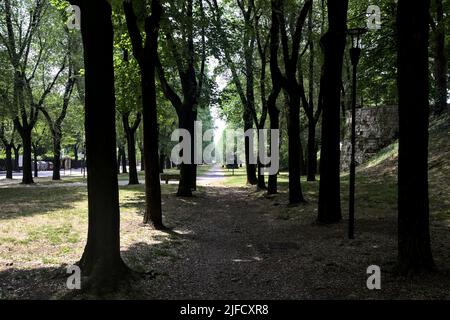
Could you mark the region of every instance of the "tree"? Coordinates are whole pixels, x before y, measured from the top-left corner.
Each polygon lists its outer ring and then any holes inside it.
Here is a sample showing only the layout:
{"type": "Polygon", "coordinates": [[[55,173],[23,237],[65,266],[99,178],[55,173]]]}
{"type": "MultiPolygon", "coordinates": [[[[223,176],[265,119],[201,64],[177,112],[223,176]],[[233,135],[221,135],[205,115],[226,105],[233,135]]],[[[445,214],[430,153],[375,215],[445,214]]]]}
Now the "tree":
{"type": "MultiPolygon", "coordinates": [[[[194,124],[197,119],[199,99],[202,95],[206,56],[204,44],[201,47],[200,59],[196,59],[198,56],[195,45],[194,22],[195,15],[194,8],[194,0],[188,0],[177,5],[171,6],[164,16],[163,31],[165,35],[165,39],[167,58],[171,58],[175,64],[181,86],[182,98],[177,93],[174,86],[171,86],[167,78],[166,73],[161,60],[158,60],[157,67],[161,87],[166,97],[171,103],[176,111],[179,121],[179,128],[189,131],[191,137],[194,137],[194,124]],[[200,68],[199,72],[196,71],[197,60],[200,60],[200,68]],[[175,21],[182,21],[184,24],[176,23],[172,23],[171,18],[175,21]]],[[[191,155],[190,164],[184,163],[180,164],[180,179],[177,194],[177,196],[192,197],[192,190],[196,188],[196,166],[194,163],[194,143],[191,143],[191,155]]],[[[200,0],[199,10],[202,17],[203,15],[203,9],[202,0],[200,0]]],[[[206,39],[202,37],[202,44],[206,39]]],[[[205,34],[203,28],[201,33],[205,34]]]]}
{"type": "Polygon", "coordinates": [[[53,169],[52,180],[60,180],[61,162],[61,145],[63,132],[62,125],[64,121],[67,114],[67,110],[69,105],[72,93],[75,83],[75,79],[73,75],[72,67],[70,65],[67,77],[67,79],[64,90],[63,97],[59,113],[57,115],[56,119],[53,119],[49,111],[43,106],[39,107],[46,120],[52,137],[53,143],[53,169]]]}
{"type": "MultiPolygon", "coordinates": [[[[256,33],[254,29],[256,12],[254,0],[248,0],[246,7],[243,0],[237,0],[238,6],[244,19],[243,46],[245,69],[244,73],[245,75],[246,83],[243,118],[244,124],[244,131],[253,129],[253,123],[258,130],[259,121],[257,120],[255,101],[254,78],[255,69],[254,60],[254,54],[256,42],[256,33]]],[[[259,171],[257,179],[255,172],[255,164],[250,163],[250,139],[246,139],[245,144],[245,157],[247,176],[247,183],[252,185],[257,184],[258,188],[265,189],[264,177],[259,171]]],[[[261,46],[260,51],[264,50],[261,46]]]]}
{"type": "MultiPolygon", "coordinates": [[[[231,73],[233,82],[243,107],[242,119],[244,124],[244,131],[251,130],[254,122],[257,127],[259,122],[257,118],[255,106],[254,77],[254,55],[256,40],[256,34],[254,29],[255,17],[255,7],[254,0],[248,0],[246,8],[243,0],[237,0],[237,3],[243,17],[244,22],[243,31],[239,36],[242,40],[243,52],[244,73],[246,81],[245,91],[235,62],[233,59],[233,53],[231,44],[228,35],[225,31],[223,26],[224,22],[222,11],[218,4],[217,0],[206,0],[214,16],[214,24],[219,36],[218,44],[222,51],[225,58],[225,62],[231,73]]],[[[250,163],[250,141],[246,138],[245,145],[245,158],[246,166],[247,184],[255,185],[259,181],[256,175],[255,165],[250,163]]]]}
{"type": "MultiPolygon", "coordinates": [[[[313,35],[313,1],[311,1],[311,8],[309,12],[308,23],[308,29],[309,61],[308,98],[306,98],[305,89],[301,90],[302,94],[302,105],[308,120],[308,129],[307,152],[307,181],[316,181],[315,177],[317,170],[317,158],[316,135],[316,127],[321,115],[322,109],[321,97],[319,92],[319,102],[316,110],[314,107],[314,84],[315,86],[314,77],[315,53],[315,49],[313,35]]],[[[303,79],[300,79],[300,84],[303,84],[303,79]]]]}
{"type": "MultiPolygon", "coordinates": [[[[267,101],[267,105],[270,122],[270,128],[277,130],[279,129],[279,110],[276,103],[281,90],[281,72],[278,63],[279,40],[280,26],[278,11],[280,11],[280,0],[271,0],[271,14],[270,43],[270,67],[271,73],[272,89],[267,101]]],[[[268,184],[268,194],[277,194],[277,174],[269,175],[268,184]]]]}
{"type": "Polygon", "coordinates": [[[19,166],[20,150],[23,147],[21,146],[23,145],[14,143],[14,144],[11,145],[13,149],[14,153],[14,157],[13,168],[14,171],[19,172],[20,170],[19,166]]]}
{"type": "Polygon", "coordinates": [[[46,86],[37,99],[35,95],[32,82],[36,75],[38,68],[48,56],[49,48],[48,43],[49,39],[42,39],[39,34],[39,28],[46,11],[48,4],[45,0],[36,0],[34,5],[25,4],[25,8],[31,12],[29,20],[27,24],[19,23],[15,22],[26,18],[22,16],[14,16],[11,4],[11,0],[5,0],[3,7],[6,25],[6,34],[1,33],[0,40],[7,49],[10,62],[14,70],[14,91],[12,105],[16,113],[14,117],[14,123],[17,131],[22,139],[23,153],[23,175],[22,184],[33,184],[31,153],[32,155],[31,136],[32,130],[37,121],[38,117],[39,109],[43,104],[47,96],[53,88],[59,76],[65,67],[64,63],[51,79],[42,79],[46,86]],[[32,46],[36,38],[39,40],[37,44],[38,46],[37,53],[32,55],[32,46]],[[30,66],[33,61],[35,66],[30,66]],[[49,80],[48,84],[45,80],[49,80]]]}
{"type": "Polygon", "coordinates": [[[312,1],[308,0],[304,4],[297,15],[294,29],[291,36],[292,38],[289,45],[288,33],[286,27],[285,8],[284,1],[281,2],[279,14],[281,41],[284,65],[285,73],[281,78],[281,84],[287,96],[287,103],[289,115],[288,121],[289,149],[289,204],[298,204],[305,201],[303,196],[300,179],[301,175],[300,165],[302,149],[300,135],[300,107],[302,95],[304,96],[304,92],[303,83],[298,82],[297,75],[300,53],[300,46],[303,28],[307,17],[308,11],[311,9],[312,1]]]}
{"type": "Polygon", "coordinates": [[[399,273],[404,274],[432,270],[434,266],[430,245],[429,222],[428,167],[428,129],[429,107],[429,69],[428,56],[429,34],[429,13],[430,0],[398,0],[397,21],[398,43],[398,85],[399,107],[399,149],[398,172],[398,261],[399,273]]]}
{"type": "Polygon", "coordinates": [[[45,126],[41,125],[38,123],[33,129],[32,149],[33,153],[33,157],[34,177],[36,178],[39,176],[38,171],[39,173],[38,160],[38,156],[44,153],[45,148],[44,147],[44,140],[46,137],[46,130],[45,126]]]}
{"type": "Polygon", "coordinates": [[[139,184],[139,181],[137,172],[136,149],[136,144],[135,140],[136,132],[140,124],[141,120],[141,113],[139,112],[137,113],[133,123],[130,126],[130,113],[122,113],[122,120],[125,133],[127,141],[128,154],[129,170],[129,185],[135,185],[139,184]]]}
{"type": "Polygon", "coordinates": [[[131,41],[134,56],[139,65],[141,78],[142,93],[143,127],[145,175],[146,207],[144,218],[144,223],[152,223],[155,228],[160,229],[164,228],[162,219],[161,192],[159,169],[160,168],[158,150],[158,132],[157,113],[156,94],[155,75],[157,59],[158,37],[162,8],[159,0],[152,0],[151,5],[151,15],[145,15],[144,20],[145,42],[144,42],[139,28],[137,16],[134,11],[132,2],[124,1],[123,6],[128,30],[131,41]]]}
{"type": "Polygon", "coordinates": [[[129,271],[120,255],[120,218],[118,184],[116,172],[116,146],[113,54],[113,28],[111,16],[112,12],[111,6],[107,0],[92,1],[88,0],[71,0],[71,4],[80,6],[81,12],[81,29],[84,48],[85,72],[85,117],[86,145],[88,176],[88,207],[89,219],[87,243],[82,257],[79,263],[83,276],[87,278],[83,282],[84,289],[102,292],[113,290],[129,271]]]}
{"type": "Polygon", "coordinates": [[[15,148],[16,130],[14,126],[12,113],[11,98],[12,92],[11,87],[11,79],[13,78],[13,74],[12,70],[7,71],[7,66],[8,64],[6,54],[0,54],[1,64],[6,67],[2,71],[0,81],[0,141],[4,147],[6,158],[6,179],[12,179],[13,175],[14,165],[12,157],[13,149],[15,148]]]}
{"type": "MultiPolygon", "coordinates": [[[[261,65],[260,76],[259,83],[260,81],[260,91],[259,93],[261,101],[261,110],[259,120],[257,116],[256,117],[255,125],[258,131],[258,142],[260,138],[259,130],[264,129],[268,113],[268,98],[266,97],[267,65],[269,56],[267,55],[270,51],[270,31],[264,40],[261,37],[261,29],[263,29],[263,26],[261,22],[261,17],[264,13],[264,7],[256,7],[255,10],[255,25],[254,30],[256,38],[257,48],[258,53],[260,58],[261,65]]],[[[263,171],[264,169],[262,164],[260,160],[259,151],[257,156],[258,163],[257,167],[258,181],[257,185],[258,189],[267,189],[265,185],[265,180],[263,171]]]]}
{"type": "MultiPolygon", "coordinates": [[[[125,137],[127,147],[129,171],[129,185],[135,185],[139,184],[137,169],[136,152],[136,133],[141,122],[142,94],[141,94],[139,74],[139,67],[134,59],[130,59],[127,46],[129,39],[128,34],[119,35],[119,40],[116,40],[122,50],[123,56],[115,58],[115,62],[116,78],[115,82],[116,86],[116,99],[117,109],[120,115],[120,119],[125,137]]],[[[120,147],[122,155],[124,154],[124,143],[120,147]]],[[[126,163],[124,168],[126,173],[126,163]]]]}
{"type": "Polygon", "coordinates": [[[321,40],[321,44],[324,56],[323,75],[321,82],[322,102],[322,143],[320,161],[320,177],[319,196],[318,223],[334,223],[339,222],[342,218],[340,198],[340,113],[341,103],[340,96],[342,84],[342,73],[343,59],[346,40],[348,0],[327,1],[329,29],[321,40]]]}
{"type": "Polygon", "coordinates": [[[0,141],[2,142],[5,149],[6,157],[6,179],[12,179],[13,177],[13,167],[12,152],[14,144],[15,133],[15,129],[13,125],[9,125],[9,129],[8,130],[8,125],[6,121],[2,122],[1,124],[0,122],[0,141]],[[9,139],[8,136],[8,131],[10,132],[9,135],[9,139]]]}

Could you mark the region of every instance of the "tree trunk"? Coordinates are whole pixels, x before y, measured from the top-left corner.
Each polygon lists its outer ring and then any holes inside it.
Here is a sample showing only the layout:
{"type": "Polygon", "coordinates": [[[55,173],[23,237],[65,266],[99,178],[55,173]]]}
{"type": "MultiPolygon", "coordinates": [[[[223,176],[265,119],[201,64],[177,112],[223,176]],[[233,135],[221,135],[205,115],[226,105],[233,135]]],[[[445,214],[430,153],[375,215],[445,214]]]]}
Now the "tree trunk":
{"type": "Polygon", "coordinates": [[[98,292],[106,292],[113,291],[129,271],[120,256],[120,217],[118,183],[116,172],[117,161],[116,152],[115,104],[114,89],[113,48],[113,29],[111,17],[112,13],[111,6],[107,0],[92,1],[88,0],[80,0],[81,7],[81,28],[84,47],[86,99],[85,104],[85,125],[87,164],[88,172],[87,178],[88,192],[88,232],[87,243],[82,257],[79,263],[82,273],[85,278],[82,283],[83,289],[98,292]]]}
{"type": "MultiPolygon", "coordinates": [[[[255,164],[251,164],[250,161],[250,141],[246,137],[245,142],[245,158],[246,170],[247,184],[252,185],[256,185],[257,183],[256,168],[255,164]]],[[[253,120],[244,117],[244,132],[248,132],[246,131],[253,128],[253,120]]]]}
{"type": "MultiPolygon", "coordinates": [[[[279,130],[279,111],[276,106],[275,101],[273,103],[273,107],[270,106],[270,98],[268,104],[270,123],[270,128],[273,130],[279,130]]],[[[269,174],[268,183],[268,194],[277,194],[277,183],[278,171],[276,174],[270,175],[269,174]]],[[[271,153],[272,155],[272,150],[271,153]]]]}
{"type": "Polygon", "coordinates": [[[75,144],[74,147],[74,161],[78,161],[79,160],[78,153],[78,144],[75,144]]]}
{"type": "Polygon", "coordinates": [[[121,162],[122,153],[121,151],[121,147],[117,148],[117,159],[116,168],[117,174],[118,174],[122,173],[120,172],[121,162]]]}
{"type": "MultiPolygon", "coordinates": [[[[304,141],[300,140],[300,171],[301,176],[306,176],[307,174],[307,156],[305,152],[306,152],[303,147],[303,142],[304,141]]],[[[302,131],[300,131],[300,139],[302,138],[302,131]]]]}
{"type": "Polygon", "coordinates": [[[127,172],[128,174],[127,165],[127,160],[125,148],[124,146],[121,146],[119,150],[120,150],[121,155],[121,159],[122,173],[126,174],[127,172]]]}
{"type": "Polygon", "coordinates": [[[160,175],[158,129],[157,102],[155,78],[156,64],[158,57],[158,35],[162,8],[159,0],[152,0],[151,5],[152,16],[146,18],[144,27],[146,35],[144,47],[139,28],[137,22],[137,18],[134,12],[132,3],[128,2],[123,3],[128,28],[133,48],[133,53],[139,64],[140,70],[142,91],[143,139],[143,162],[145,169],[145,182],[146,204],[143,222],[146,224],[151,223],[157,229],[164,229],[162,218],[160,175]]]}
{"type": "Polygon", "coordinates": [[[316,138],[316,123],[314,119],[308,118],[308,132],[307,155],[307,181],[316,181],[315,177],[317,170],[317,161],[316,138]]]}
{"type": "Polygon", "coordinates": [[[33,146],[33,158],[34,174],[34,178],[38,178],[38,165],[37,161],[38,163],[37,156],[37,147],[35,146],[33,146]]]}
{"type": "Polygon", "coordinates": [[[152,55],[146,58],[145,67],[142,73],[143,91],[143,113],[144,147],[145,179],[146,201],[146,211],[144,217],[144,223],[151,223],[157,229],[164,229],[162,218],[161,196],[159,154],[157,111],[155,79],[155,63],[157,52],[157,39],[153,39],[155,48],[152,48],[152,55]]]}
{"type": "MultiPolygon", "coordinates": [[[[279,95],[281,91],[281,73],[278,64],[279,35],[280,31],[280,24],[278,15],[280,4],[275,1],[271,1],[271,15],[272,19],[270,31],[270,65],[271,75],[272,89],[267,101],[267,105],[270,123],[270,128],[273,130],[279,130],[279,111],[276,104],[279,95]]],[[[268,194],[277,194],[277,179],[278,173],[269,176],[268,181],[268,194]]],[[[271,158],[273,154],[273,150],[271,148],[271,158]]],[[[280,149],[280,146],[276,147],[280,149]]],[[[279,162],[279,159],[275,160],[279,162]]]]}
{"type": "Polygon", "coordinates": [[[134,131],[132,132],[128,132],[127,135],[128,160],[129,164],[129,185],[138,185],[139,183],[138,175],[137,170],[136,151],[135,142],[135,133],[134,131]]]}
{"type": "Polygon", "coordinates": [[[6,179],[13,179],[13,168],[12,151],[12,146],[10,145],[5,145],[6,159],[6,179]]]}
{"type": "MultiPolygon", "coordinates": [[[[256,165],[250,163],[250,141],[246,137],[245,142],[245,160],[246,168],[247,184],[252,185],[256,185],[258,181],[256,173],[256,165]]],[[[246,133],[248,129],[249,130],[253,129],[253,120],[250,112],[247,107],[244,111],[244,118],[243,116],[244,124],[244,130],[246,133]]]]}
{"type": "MultiPolygon", "coordinates": [[[[180,166],[180,178],[177,196],[184,197],[192,197],[192,190],[193,170],[193,160],[194,156],[193,149],[193,143],[191,143],[191,158],[190,160],[191,164],[182,163],[180,166]]],[[[179,125],[180,129],[188,130],[192,137],[194,137],[194,113],[191,106],[183,105],[181,111],[179,115],[179,125]]]]}
{"type": "Polygon", "coordinates": [[[145,167],[144,154],[143,148],[140,149],[141,157],[141,163],[140,161],[141,166],[140,170],[143,171],[145,171],[145,167]]]}
{"type": "Polygon", "coordinates": [[[434,61],[434,68],[436,87],[436,95],[434,113],[438,115],[442,114],[447,108],[447,96],[448,84],[447,79],[448,75],[447,60],[445,44],[445,33],[446,27],[444,17],[444,12],[442,0],[435,0],[437,20],[436,23],[436,29],[434,35],[435,40],[434,61]]]}
{"type": "Polygon", "coordinates": [[[264,167],[260,160],[259,156],[258,155],[258,160],[257,171],[258,177],[257,188],[260,190],[266,190],[265,179],[263,172],[264,167]]]}
{"type": "Polygon", "coordinates": [[[60,174],[61,168],[61,136],[55,135],[53,138],[53,171],[52,180],[56,181],[61,180],[60,174]]]}
{"type": "Polygon", "coordinates": [[[288,148],[289,184],[289,204],[294,205],[305,202],[302,191],[300,177],[301,179],[301,171],[302,149],[300,137],[300,97],[292,91],[289,94],[289,100],[288,137],[289,135],[288,144],[288,148]]]}
{"type": "Polygon", "coordinates": [[[23,146],[23,167],[22,169],[23,173],[22,184],[33,184],[34,182],[33,178],[32,161],[32,149],[31,134],[31,130],[23,129],[21,133],[22,142],[23,146]]]}
{"type": "Polygon", "coordinates": [[[21,146],[15,147],[16,146],[12,146],[12,147],[14,151],[14,155],[13,170],[18,172],[19,170],[19,162],[20,152],[21,146]]]}
{"type": "Polygon", "coordinates": [[[318,208],[318,223],[337,223],[342,219],[340,195],[340,98],[342,79],[342,72],[344,51],[346,43],[346,32],[348,0],[340,1],[327,1],[328,10],[329,28],[327,33],[322,37],[321,42],[324,54],[324,62],[322,88],[323,113],[322,116],[322,140],[320,168],[319,207],[318,208]]]}
{"type": "Polygon", "coordinates": [[[398,62],[399,118],[399,149],[398,182],[398,265],[400,273],[406,275],[410,273],[433,270],[434,266],[430,245],[429,220],[428,173],[428,139],[429,97],[428,58],[429,30],[429,0],[399,0],[397,15],[398,45],[398,62]]]}
{"type": "Polygon", "coordinates": [[[165,155],[162,153],[160,153],[160,173],[164,173],[165,165],[165,155]]]}

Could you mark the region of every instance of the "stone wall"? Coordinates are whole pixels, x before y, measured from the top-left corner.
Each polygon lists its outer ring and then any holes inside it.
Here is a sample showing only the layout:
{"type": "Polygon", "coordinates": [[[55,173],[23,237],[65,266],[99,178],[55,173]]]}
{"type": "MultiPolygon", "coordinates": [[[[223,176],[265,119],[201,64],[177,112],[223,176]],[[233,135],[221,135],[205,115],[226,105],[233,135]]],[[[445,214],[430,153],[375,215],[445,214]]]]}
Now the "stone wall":
{"type": "MultiPolygon", "coordinates": [[[[360,108],[356,110],[356,163],[358,165],[366,161],[379,151],[390,144],[398,138],[398,106],[382,106],[380,107],[360,108]]],[[[351,146],[350,142],[351,134],[351,113],[349,110],[346,115],[345,131],[341,149],[341,170],[348,171],[350,163],[351,151],[351,146]]]]}

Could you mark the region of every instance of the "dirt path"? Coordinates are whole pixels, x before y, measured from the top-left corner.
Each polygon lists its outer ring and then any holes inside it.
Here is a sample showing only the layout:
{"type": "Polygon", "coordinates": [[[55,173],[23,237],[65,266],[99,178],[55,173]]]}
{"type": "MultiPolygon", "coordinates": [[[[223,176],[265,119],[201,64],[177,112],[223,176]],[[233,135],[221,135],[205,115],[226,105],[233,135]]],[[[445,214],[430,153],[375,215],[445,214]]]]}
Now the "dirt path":
{"type": "Polygon", "coordinates": [[[201,186],[217,186],[223,184],[225,177],[223,170],[221,169],[219,165],[215,165],[205,174],[198,177],[197,180],[197,184],[201,186]]]}
{"type": "MultiPolygon", "coordinates": [[[[395,222],[390,217],[369,222],[360,220],[357,240],[350,241],[345,238],[346,227],[344,223],[327,227],[315,225],[315,204],[289,209],[275,200],[267,199],[247,188],[228,188],[208,187],[191,201],[176,198],[174,205],[179,205],[166,219],[178,234],[174,237],[184,239],[187,243],[179,248],[174,259],[164,262],[153,259],[149,267],[160,274],[154,279],[139,283],[136,289],[139,297],[165,299],[283,299],[400,298],[424,297],[431,298],[449,298],[450,272],[446,269],[438,276],[425,277],[417,280],[413,286],[410,280],[399,280],[391,274],[396,252],[395,222]],[[372,292],[366,288],[367,267],[374,264],[382,268],[382,290],[372,292]]],[[[448,228],[434,229],[437,239],[444,244],[448,236],[448,228]]],[[[443,254],[448,249],[446,245],[439,254],[443,254]]]]}

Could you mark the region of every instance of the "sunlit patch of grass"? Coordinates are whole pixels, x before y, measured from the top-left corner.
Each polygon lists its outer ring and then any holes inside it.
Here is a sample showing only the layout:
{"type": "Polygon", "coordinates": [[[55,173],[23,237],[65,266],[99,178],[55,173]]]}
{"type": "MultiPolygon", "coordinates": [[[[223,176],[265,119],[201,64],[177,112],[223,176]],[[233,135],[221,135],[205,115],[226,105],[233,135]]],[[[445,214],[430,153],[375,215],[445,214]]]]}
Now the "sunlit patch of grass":
{"type": "Polygon", "coordinates": [[[28,238],[29,242],[38,240],[42,241],[46,241],[53,245],[60,245],[64,243],[77,243],[80,238],[77,232],[74,232],[72,226],[69,224],[64,224],[60,226],[41,226],[32,230],[28,234],[28,238]]]}
{"type": "MultiPolygon", "coordinates": [[[[15,268],[31,268],[43,265],[51,265],[72,264],[80,259],[87,237],[88,213],[87,192],[85,186],[77,186],[67,187],[56,182],[51,188],[32,186],[26,188],[15,186],[0,189],[0,270],[6,266],[13,264],[15,268]]],[[[176,256],[171,248],[178,247],[182,241],[173,239],[169,235],[142,224],[142,217],[145,207],[145,190],[143,184],[136,186],[126,186],[120,187],[121,223],[121,244],[122,250],[129,250],[136,243],[142,243],[151,248],[158,246],[152,255],[172,259],[176,256]],[[158,244],[169,242],[162,247],[158,244]],[[158,235],[162,237],[158,239],[153,239],[158,235]]],[[[177,185],[162,185],[164,217],[166,213],[165,207],[176,192],[177,185]]],[[[151,261],[150,257],[145,263],[151,261]]]]}
{"type": "Polygon", "coordinates": [[[395,158],[398,154],[398,141],[383,149],[379,152],[371,159],[366,163],[362,167],[366,169],[374,167],[389,159],[395,158]]]}
{"type": "Polygon", "coordinates": [[[34,179],[35,183],[39,185],[53,185],[58,184],[79,183],[87,183],[87,179],[85,177],[79,176],[61,176],[61,180],[54,181],[51,177],[35,178],[34,179]]]}

